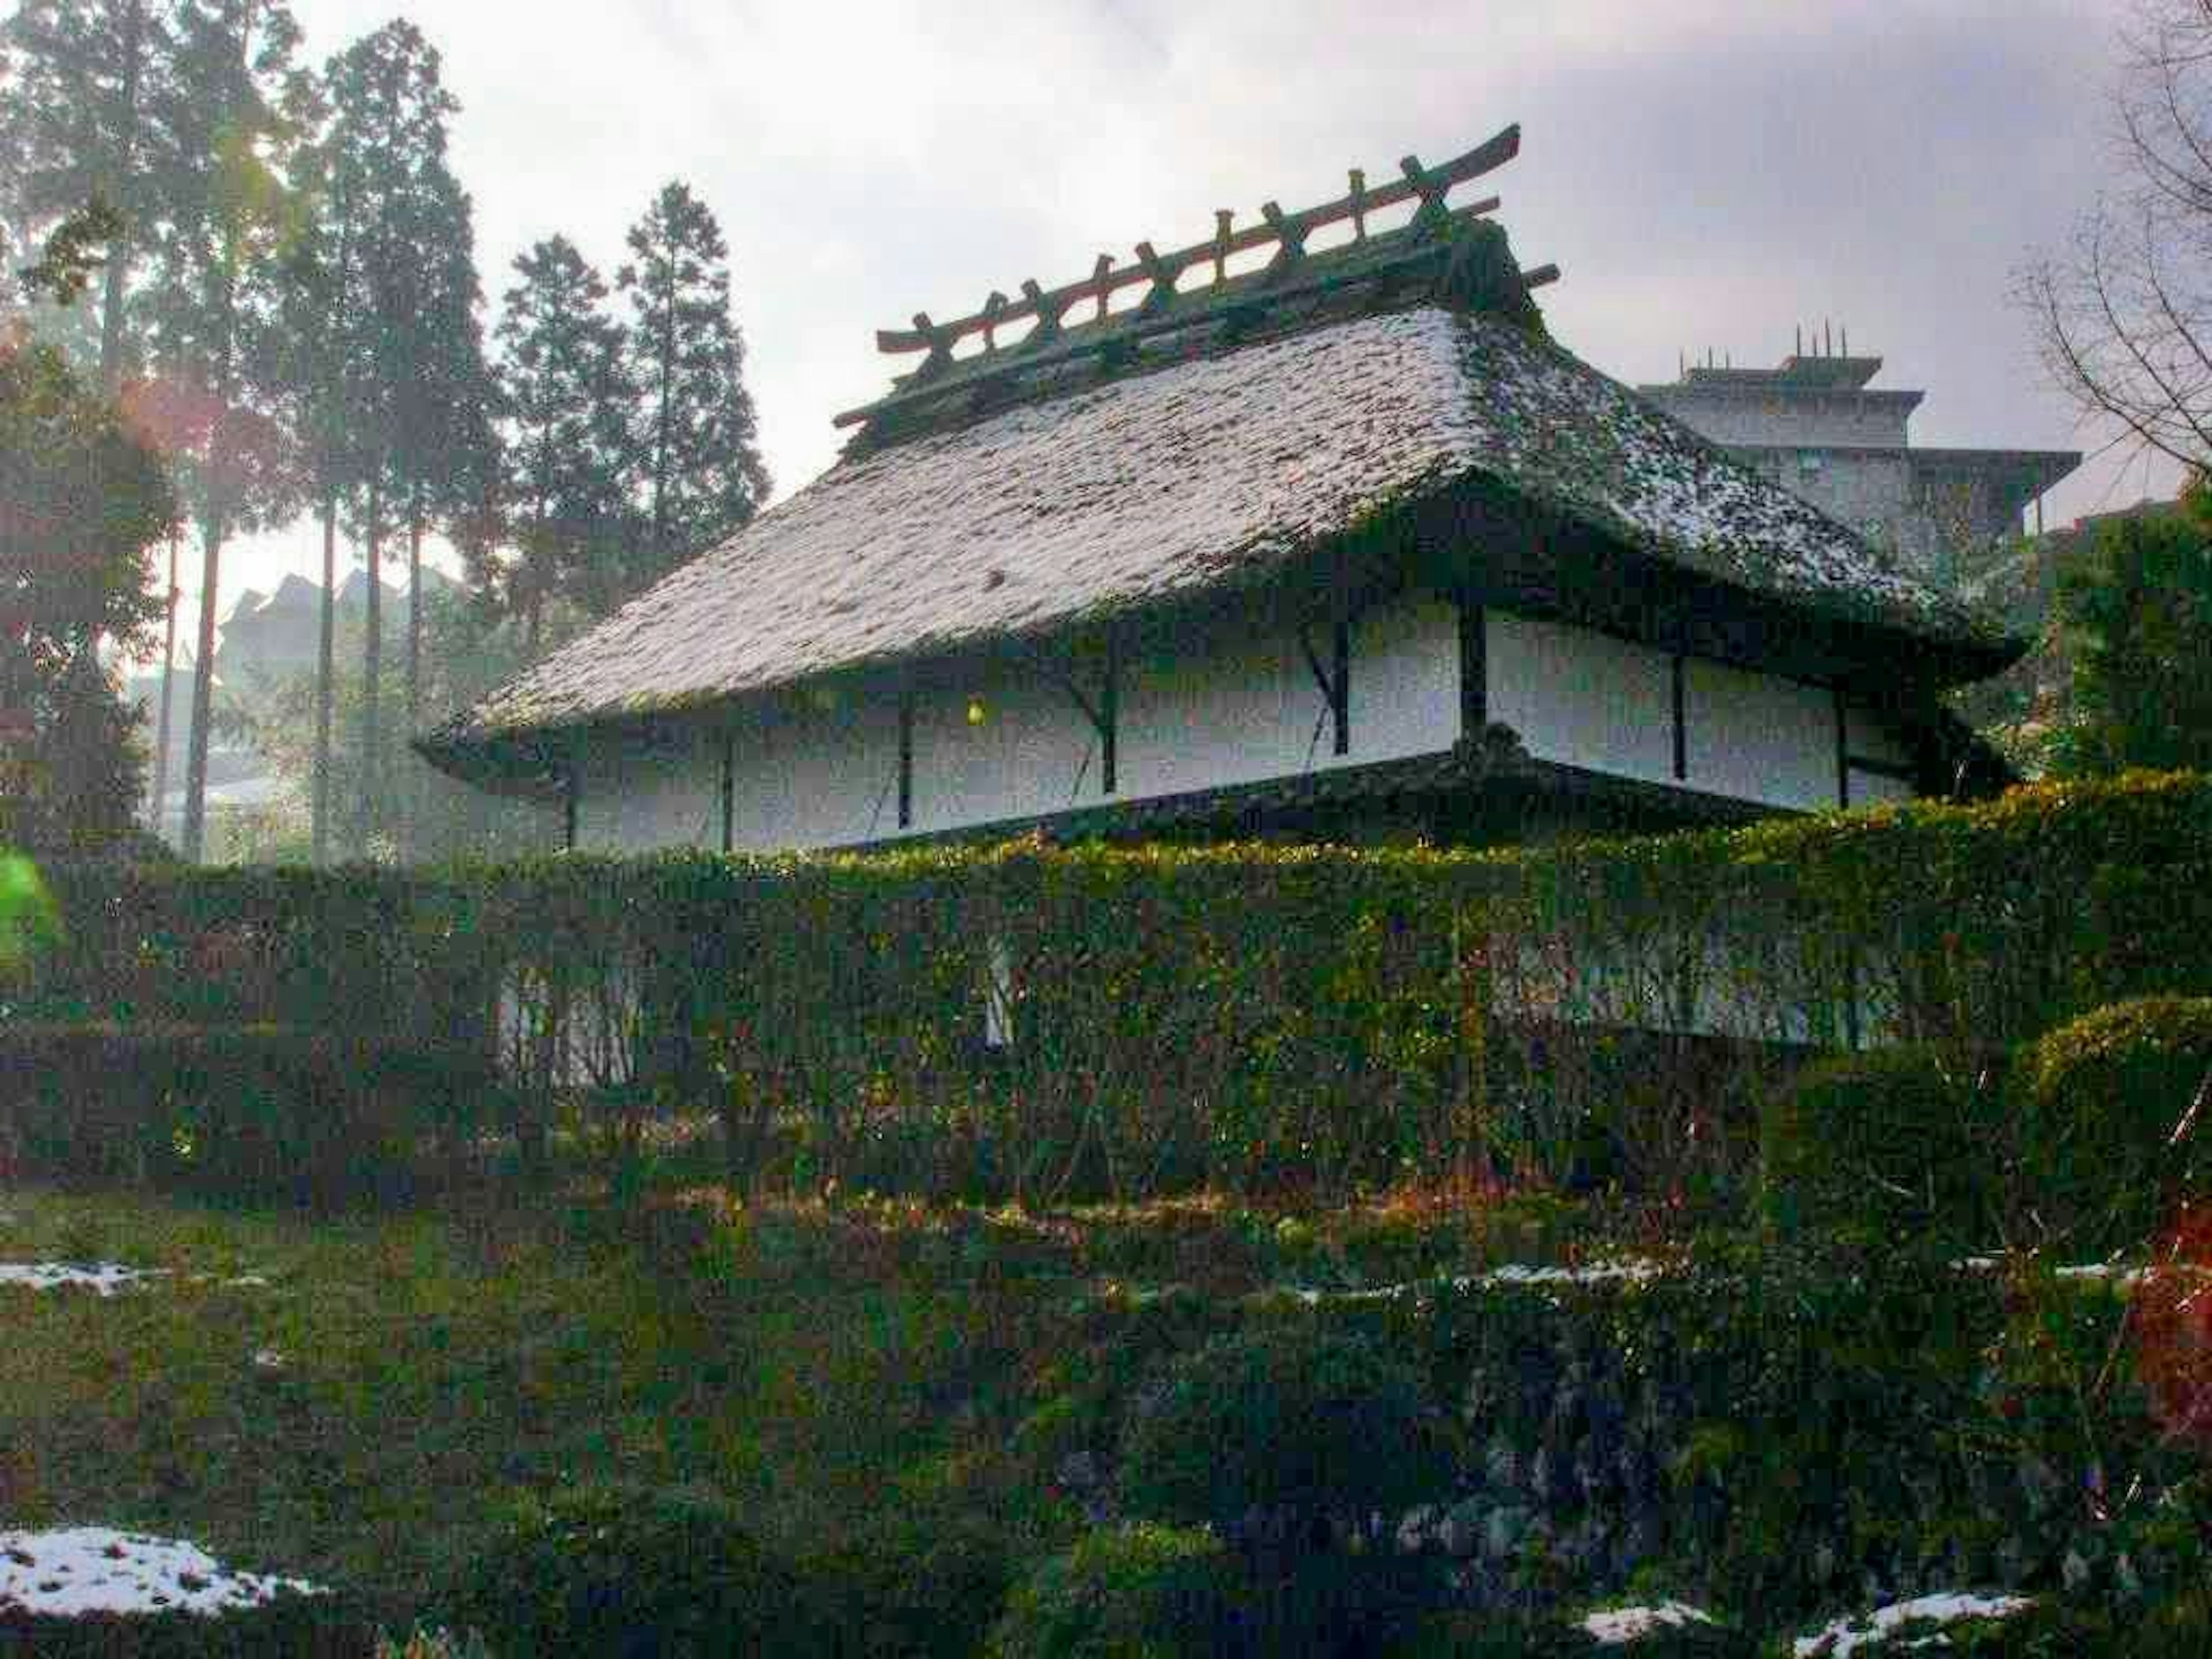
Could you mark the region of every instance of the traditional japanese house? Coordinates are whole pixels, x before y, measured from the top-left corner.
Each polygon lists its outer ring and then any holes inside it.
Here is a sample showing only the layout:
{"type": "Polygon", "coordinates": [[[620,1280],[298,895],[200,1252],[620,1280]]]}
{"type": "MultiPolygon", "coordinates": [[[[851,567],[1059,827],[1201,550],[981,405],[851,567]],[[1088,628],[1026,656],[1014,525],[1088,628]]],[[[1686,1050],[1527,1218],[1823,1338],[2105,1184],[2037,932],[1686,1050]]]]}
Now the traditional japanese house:
{"type": "Polygon", "coordinates": [[[419,744],[434,763],[490,787],[564,800],[574,845],[603,849],[854,848],[928,836],[1265,834],[1465,840],[1712,821],[1988,787],[1998,771],[1942,711],[1941,693],[2013,661],[2021,643],[1552,341],[1532,295],[1559,273],[1519,266],[1486,199],[1454,208],[1449,194],[1517,153],[1516,128],[1441,167],[1406,158],[1398,178],[1297,214],[1267,204],[1258,220],[1164,255],[1147,242],[1068,286],[993,295],[975,314],[879,335],[883,349],[921,360],[881,400],[839,418],[854,434],[830,471],[419,744]]]}

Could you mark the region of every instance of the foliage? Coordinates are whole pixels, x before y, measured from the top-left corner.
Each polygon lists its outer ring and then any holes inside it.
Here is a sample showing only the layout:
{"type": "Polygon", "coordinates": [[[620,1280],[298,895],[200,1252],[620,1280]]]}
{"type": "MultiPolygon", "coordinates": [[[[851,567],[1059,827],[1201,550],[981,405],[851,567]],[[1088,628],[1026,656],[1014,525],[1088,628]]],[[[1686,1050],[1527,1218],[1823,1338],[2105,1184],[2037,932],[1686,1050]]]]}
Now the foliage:
{"type": "Polygon", "coordinates": [[[2022,789],[1986,806],[1879,809],[1714,834],[1484,854],[1304,848],[921,849],[865,858],[561,857],[422,873],[51,870],[69,941],[39,967],[27,996],[62,1016],[313,1021],[343,1006],[362,1022],[492,1045],[544,1123],[564,1089],[622,1087],[643,1110],[690,1099],[719,1110],[739,1184],[768,1178],[1048,1202],[1086,1194],[1126,1200],[1200,1188],[1336,1197],[1408,1178],[1566,1180],[1597,1159],[1588,1124],[1610,1125],[1607,1157],[1673,1141],[1674,1160],[1644,1176],[1647,1197],[1687,1203],[1738,1189],[1756,1155],[1754,1102],[1806,1048],[1872,1037],[1930,1042],[1957,1056],[2032,1037],[2102,1002],[2151,991],[2212,992],[2212,941],[2171,895],[2212,881],[2212,789],[2191,776],[2141,776],[2022,789]],[[200,953],[240,937],[258,941],[210,971],[200,953]]]}
{"type": "MultiPolygon", "coordinates": [[[[159,428],[201,534],[202,560],[195,661],[214,663],[222,546],[234,532],[285,523],[296,506],[299,474],[281,393],[259,368],[269,356],[258,343],[279,324],[276,256],[289,233],[294,205],[286,184],[293,133],[280,112],[301,35],[289,8],[280,0],[245,7],[208,0],[179,0],[163,124],[187,162],[163,197],[163,228],[155,241],[146,309],[152,379],[143,404],[159,428]]],[[[213,675],[196,674],[188,734],[182,851],[190,859],[203,853],[213,675]]]]}
{"type": "Polygon", "coordinates": [[[1987,1246],[2002,1236],[2015,1152],[2005,1105],[2006,1067],[2003,1054],[1972,1054],[1925,1044],[1886,1047],[1816,1065],[1770,1101],[1763,1119],[1763,1170],[1771,1213],[1787,1229],[1864,1227],[1877,1234],[1971,1249],[1987,1246]]]}
{"type": "Polygon", "coordinates": [[[557,236],[541,241],[514,262],[518,282],[506,292],[495,334],[501,348],[501,395],[508,428],[508,469],[504,491],[514,521],[510,529],[517,561],[499,574],[509,608],[525,618],[532,650],[538,646],[545,605],[557,595],[576,598],[589,609],[600,608],[622,588],[617,573],[628,525],[624,480],[638,394],[623,359],[623,331],[605,311],[606,283],[567,238],[557,236]]]}
{"type": "Polygon", "coordinates": [[[30,729],[0,744],[0,842],[52,852],[94,853],[128,835],[139,791],[134,718],[97,655],[100,638],[133,645],[158,612],[149,550],[174,520],[175,502],[157,458],[113,404],[83,390],[56,349],[31,343],[17,331],[0,331],[0,714],[28,719],[30,729]]]}
{"type": "Polygon", "coordinates": [[[580,1486],[518,1503],[457,1577],[444,1602],[503,1653],[597,1653],[621,1659],[684,1659],[733,1653],[803,1656],[817,1653],[811,1633],[793,1617],[798,1587],[725,1502],[699,1492],[580,1486]]]}
{"type": "Polygon", "coordinates": [[[1091,1531],[1066,1552],[1043,1563],[1014,1592],[1005,1617],[992,1633],[988,1651],[994,1659],[1195,1659],[1221,1651],[1237,1568],[1223,1543],[1211,1532],[1136,1522],[1091,1531]]]}
{"type": "Polygon", "coordinates": [[[625,589],[634,592],[744,526],[765,501],[770,483],[757,447],[756,416],[743,380],[744,340],[731,314],[727,247],[712,211],[679,180],[663,188],[626,238],[631,258],[617,272],[617,289],[629,298],[633,317],[626,337],[630,376],[641,394],[635,461],[646,495],[642,545],[622,574],[625,589]]]}
{"type": "Polygon", "coordinates": [[[1328,1517],[1399,1510],[1437,1493],[1445,1470],[1444,1438],[1427,1407],[1423,1378],[1395,1364],[1365,1340],[1291,1325],[1219,1339],[1171,1364],[1137,1413],[1124,1440],[1121,1497],[1129,1511],[1139,1516],[1243,1530],[1277,1528],[1297,1540],[1328,1517]]]}
{"type": "Polygon", "coordinates": [[[1626,1650],[1636,1659],[1753,1659],[1759,1651],[1756,1643],[1729,1626],[1692,1622],[1679,1626],[1660,1626],[1628,1644],[1601,1643],[1577,1623],[1485,1613],[1433,1614],[1383,1650],[1385,1659],[1594,1659],[1595,1656],[1626,1650]]]}
{"type": "Polygon", "coordinates": [[[2143,1249],[2185,1204],[2212,1200],[2212,999],[2156,996],[2131,1000],[2098,1009],[2052,1031],[2036,1045],[2027,1062],[2030,1079],[2026,1144],[2028,1182],[2045,1233],[2084,1259],[2143,1249]]]}
{"type": "Polygon", "coordinates": [[[0,1030],[0,1136],[26,1173],[70,1181],[149,1181],[230,1198],[334,1203],[392,1194],[410,1181],[418,1144],[434,1133],[450,1142],[489,1103],[492,1085],[486,1068],[465,1054],[441,1054],[289,1028],[62,1025],[10,1020],[0,1030]]]}
{"type": "Polygon", "coordinates": [[[2080,775],[2110,774],[2130,767],[2203,769],[2212,765],[2212,489],[2200,477],[2185,495],[2181,513],[2120,519],[2104,529],[2088,568],[2069,573],[2059,589],[2063,624],[2075,647],[2072,720],[2054,737],[2057,769],[2080,775]]]}
{"type": "Polygon", "coordinates": [[[217,1617],[185,1612],[59,1616],[26,1613],[10,1605],[0,1605],[0,1656],[33,1655],[53,1659],[370,1659],[369,1628],[358,1610],[326,1597],[286,1596],[261,1607],[232,1611],[217,1617]]]}
{"type": "Polygon", "coordinates": [[[480,1635],[473,1632],[456,1633],[443,1627],[416,1625],[402,1640],[379,1632],[374,1659],[494,1659],[480,1635]]]}
{"type": "MultiPolygon", "coordinates": [[[[497,858],[551,851],[560,837],[559,814],[544,805],[487,794],[437,772],[412,750],[401,722],[384,720],[377,729],[380,763],[373,769],[380,793],[371,808],[371,820],[386,830],[366,848],[366,856],[386,859],[402,849],[388,835],[392,826],[405,825],[407,857],[415,860],[497,858]]],[[[240,690],[240,719],[256,748],[302,799],[312,796],[320,749],[318,740],[321,698],[329,695],[337,738],[325,759],[334,799],[358,799],[373,770],[363,764],[362,683],[356,630],[342,625],[337,632],[339,665],[328,689],[314,676],[301,672],[240,690]]],[[[528,665],[520,624],[466,595],[433,595],[425,601],[421,680],[416,691],[422,722],[432,725],[469,704],[528,665]]],[[[407,694],[404,664],[386,655],[379,665],[386,706],[401,706],[407,694]]],[[[307,849],[295,840],[260,848],[256,861],[295,861],[307,849]]],[[[575,626],[571,613],[559,611],[550,631],[556,640],[575,626]]]]}
{"type": "Polygon", "coordinates": [[[58,927],[55,906],[34,863],[21,854],[0,852],[0,975],[25,965],[34,950],[52,940],[58,927]]]}
{"type": "Polygon", "coordinates": [[[114,244],[123,234],[125,221],[104,195],[95,193],[85,206],[62,221],[50,234],[40,259],[20,273],[24,287],[33,299],[45,295],[58,307],[74,305],[91,281],[91,274],[104,263],[104,256],[94,250],[114,244]]]}

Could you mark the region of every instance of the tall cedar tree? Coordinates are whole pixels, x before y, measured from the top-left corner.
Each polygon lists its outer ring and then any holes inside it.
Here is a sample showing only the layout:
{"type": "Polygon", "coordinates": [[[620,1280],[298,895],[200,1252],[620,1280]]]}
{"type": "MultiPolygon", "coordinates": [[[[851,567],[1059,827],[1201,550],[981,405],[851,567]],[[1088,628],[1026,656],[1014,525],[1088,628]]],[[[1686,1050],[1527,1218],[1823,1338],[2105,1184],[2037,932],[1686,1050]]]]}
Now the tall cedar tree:
{"type": "Polygon", "coordinates": [[[358,157],[337,126],[322,80],[302,78],[286,114],[302,140],[291,170],[296,199],[291,234],[280,269],[279,327],[270,332],[272,382],[283,388],[289,424],[300,452],[303,488],[319,520],[322,558],[311,789],[312,849],[316,866],[329,862],[331,819],[337,532],[341,498],[357,476],[359,451],[353,426],[361,366],[356,221],[358,157]]]}
{"type": "Polygon", "coordinates": [[[269,388],[253,372],[260,331],[275,325],[276,258],[289,232],[289,202],[283,185],[289,133],[278,113],[297,81],[292,61],[301,34],[283,0],[175,0],[170,15],[176,46],[163,112],[179,161],[164,184],[149,300],[152,362],[166,402],[166,433],[176,451],[188,504],[199,526],[204,560],[182,838],[185,857],[198,859],[204,843],[206,781],[222,548],[232,532],[283,521],[292,509],[290,456],[269,388]]]}
{"type": "Polygon", "coordinates": [[[8,714],[11,741],[0,749],[0,764],[12,772],[0,787],[0,843],[80,853],[110,847],[128,834],[141,789],[135,718],[98,659],[98,640],[136,646],[158,613],[149,550],[172,523],[177,506],[161,459],[137,435],[112,401],[87,392],[56,348],[32,343],[21,327],[0,331],[0,710],[8,714]]]}
{"type": "Polygon", "coordinates": [[[13,222],[15,240],[27,247],[95,199],[116,210],[121,222],[116,234],[106,239],[96,343],[98,383],[113,396],[136,366],[137,354],[125,319],[132,274],[148,232],[161,219],[164,188],[179,163],[163,112],[176,46],[167,9],[158,0],[23,0],[0,30],[8,72],[0,81],[0,218],[13,222]]]}
{"type": "Polygon", "coordinates": [[[416,27],[401,20],[374,32],[331,61],[325,80],[330,116],[318,166],[339,198],[327,240],[343,244],[344,278],[327,283],[339,314],[334,338],[345,343],[335,387],[351,455],[337,464],[337,478],[357,490],[353,507],[372,580],[367,588],[355,846],[361,852],[392,824],[383,744],[381,574],[387,532],[404,526],[410,572],[407,700],[410,721],[420,713],[421,539],[429,521],[449,515],[472,467],[456,453],[475,440],[471,413],[485,404],[471,202],[447,165],[447,124],[459,106],[442,86],[439,56],[416,27]]]}
{"type": "Polygon", "coordinates": [[[2124,519],[2105,529],[2089,568],[2064,579],[2060,595],[2061,623],[2074,641],[2073,720],[2055,740],[2057,769],[2075,774],[2112,773],[2131,767],[2212,770],[2212,489],[2200,475],[2185,493],[2181,512],[2124,519]]]}
{"type": "Polygon", "coordinates": [[[618,271],[617,285],[629,299],[631,315],[627,344],[631,376],[641,396],[635,459],[645,502],[644,535],[624,577],[629,592],[645,587],[697,552],[720,541],[750,521],[770,487],[757,446],[756,414],[743,380],[744,345],[732,312],[726,246],[713,213],[679,180],[665,185],[627,237],[632,259],[618,271]]]}
{"type": "Polygon", "coordinates": [[[518,556],[505,575],[508,606],[525,619],[526,643],[533,656],[542,640],[545,604],[556,596],[571,597],[593,613],[605,611],[621,592],[620,560],[628,526],[625,479],[636,399],[623,364],[623,331],[604,309],[607,285],[564,236],[539,242],[514,263],[520,282],[507,291],[496,333],[501,349],[501,406],[507,425],[506,505],[513,518],[507,537],[518,556]]]}

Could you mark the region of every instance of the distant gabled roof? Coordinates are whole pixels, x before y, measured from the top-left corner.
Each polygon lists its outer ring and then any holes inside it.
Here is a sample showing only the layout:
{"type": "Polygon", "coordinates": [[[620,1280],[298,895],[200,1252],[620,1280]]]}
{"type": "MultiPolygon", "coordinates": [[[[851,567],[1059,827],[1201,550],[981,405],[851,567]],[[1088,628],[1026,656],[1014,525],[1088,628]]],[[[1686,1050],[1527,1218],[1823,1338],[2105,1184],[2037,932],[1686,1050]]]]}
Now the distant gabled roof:
{"type": "Polygon", "coordinates": [[[1001,636],[1042,634],[1267,576],[1382,509],[1483,479],[1579,522],[1609,542],[1765,599],[1978,657],[2006,655],[2005,638],[1976,612],[1902,573],[1888,556],[1709,445],[1672,418],[1522,325],[1420,302],[1119,378],[854,456],[469,711],[424,744],[434,758],[466,770],[468,748],[496,738],[705,704],[856,666],[951,653],[1001,636]]]}

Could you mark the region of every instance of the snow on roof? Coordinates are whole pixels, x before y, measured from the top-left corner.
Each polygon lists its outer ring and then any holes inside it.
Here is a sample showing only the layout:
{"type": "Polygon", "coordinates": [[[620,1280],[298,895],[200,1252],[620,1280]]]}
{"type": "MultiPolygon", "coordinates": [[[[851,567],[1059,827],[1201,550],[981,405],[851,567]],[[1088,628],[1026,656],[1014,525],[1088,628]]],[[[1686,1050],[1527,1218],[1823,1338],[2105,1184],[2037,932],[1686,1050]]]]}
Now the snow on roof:
{"type": "Polygon", "coordinates": [[[715,702],[850,667],[945,653],[1005,635],[1036,635],[1285,574],[1294,561],[1386,507],[1486,481],[1595,529],[1613,544],[1768,599],[1966,653],[2002,653],[2004,640],[1978,613],[1905,575],[1888,556],[1740,465],[1626,388],[1516,323],[1433,302],[1361,315],[1015,405],[977,421],[856,454],[478,704],[426,742],[425,751],[450,763],[487,740],[715,702]]]}

